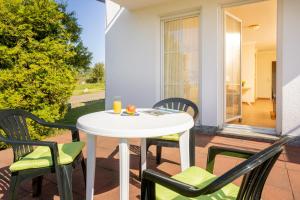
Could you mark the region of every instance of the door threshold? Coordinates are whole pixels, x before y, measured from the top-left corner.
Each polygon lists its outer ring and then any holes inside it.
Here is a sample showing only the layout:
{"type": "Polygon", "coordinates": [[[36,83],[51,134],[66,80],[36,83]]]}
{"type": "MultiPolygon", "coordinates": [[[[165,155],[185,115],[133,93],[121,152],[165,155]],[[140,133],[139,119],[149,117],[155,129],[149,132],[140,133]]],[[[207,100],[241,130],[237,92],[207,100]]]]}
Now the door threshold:
{"type": "Polygon", "coordinates": [[[249,126],[242,126],[242,128],[239,124],[238,126],[234,125],[225,125],[224,128],[218,131],[217,130],[217,134],[224,136],[231,137],[233,137],[241,139],[247,139],[263,141],[271,142],[277,140],[279,137],[274,134],[276,130],[272,129],[265,129],[263,132],[263,129],[249,126]],[[274,132],[272,135],[272,131],[274,132]]]}
{"type": "Polygon", "coordinates": [[[245,125],[237,124],[226,124],[225,123],[224,128],[234,129],[243,130],[251,131],[257,133],[265,134],[274,136],[274,135],[276,136],[277,135],[276,130],[275,128],[269,128],[254,126],[245,125]]]}

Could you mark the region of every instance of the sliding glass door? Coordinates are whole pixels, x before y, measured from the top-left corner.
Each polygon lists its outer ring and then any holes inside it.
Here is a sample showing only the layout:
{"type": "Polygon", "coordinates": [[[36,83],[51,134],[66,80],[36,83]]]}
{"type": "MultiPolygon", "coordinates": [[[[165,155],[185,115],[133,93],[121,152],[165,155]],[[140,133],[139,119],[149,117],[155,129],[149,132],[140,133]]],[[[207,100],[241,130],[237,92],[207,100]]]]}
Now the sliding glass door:
{"type": "Polygon", "coordinates": [[[225,111],[225,121],[228,122],[237,119],[241,119],[241,31],[242,25],[240,20],[234,16],[228,13],[225,13],[225,73],[225,106],[226,104],[225,111]]]}
{"type": "Polygon", "coordinates": [[[189,17],[179,18],[171,20],[164,21],[163,24],[163,98],[176,97],[180,97],[188,99],[198,104],[199,100],[199,16],[191,16],[189,17]]]}

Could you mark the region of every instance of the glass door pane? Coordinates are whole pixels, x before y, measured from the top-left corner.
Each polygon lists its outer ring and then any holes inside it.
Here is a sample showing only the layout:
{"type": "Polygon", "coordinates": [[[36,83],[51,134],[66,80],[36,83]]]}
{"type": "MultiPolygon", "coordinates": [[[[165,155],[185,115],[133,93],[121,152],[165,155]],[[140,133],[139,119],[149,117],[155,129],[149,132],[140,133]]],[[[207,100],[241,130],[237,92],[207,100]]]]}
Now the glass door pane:
{"type": "Polygon", "coordinates": [[[164,22],[164,46],[163,50],[164,62],[164,67],[163,71],[164,75],[163,79],[164,87],[164,98],[175,97],[180,97],[188,99],[198,104],[199,98],[198,92],[199,84],[199,19],[198,15],[193,17],[188,17],[164,22]]]}
{"type": "Polygon", "coordinates": [[[226,96],[225,100],[226,102],[226,106],[225,121],[228,122],[236,119],[241,117],[241,21],[235,17],[225,12],[225,86],[226,86],[225,90],[226,96]]]}

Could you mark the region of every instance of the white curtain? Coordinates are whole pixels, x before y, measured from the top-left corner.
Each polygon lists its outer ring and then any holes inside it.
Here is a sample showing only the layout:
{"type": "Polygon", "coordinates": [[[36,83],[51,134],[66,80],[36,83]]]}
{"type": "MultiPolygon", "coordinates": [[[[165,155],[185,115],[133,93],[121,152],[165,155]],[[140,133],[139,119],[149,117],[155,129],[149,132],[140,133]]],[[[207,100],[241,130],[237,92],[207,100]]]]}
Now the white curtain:
{"type": "Polygon", "coordinates": [[[199,97],[198,93],[199,83],[199,19],[198,15],[193,17],[190,17],[168,21],[164,22],[164,91],[164,98],[173,97],[182,97],[190,100],[198,104],[199,97]]]}

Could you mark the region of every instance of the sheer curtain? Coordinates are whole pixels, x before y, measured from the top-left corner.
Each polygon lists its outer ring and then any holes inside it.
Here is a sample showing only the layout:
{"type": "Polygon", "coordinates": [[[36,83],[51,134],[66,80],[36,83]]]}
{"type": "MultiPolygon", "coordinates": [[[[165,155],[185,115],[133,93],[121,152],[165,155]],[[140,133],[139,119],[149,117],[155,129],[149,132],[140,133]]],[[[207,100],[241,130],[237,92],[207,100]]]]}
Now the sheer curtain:
{"type": "Polygon", "coordinates": [[[199,19],[198,15],[193,17],[188,17],[164,22],[164,50],[163,54],[164,58],[164,98],[173,97],[182,97],[191,100],[197,104],[199,100],[198,90],[199,86],[199,19]]]}
{"type": "Polygon", "coordinates": [[[238,20],[227,14],[225,16],[225,30],[226,28],[225,37],[225,60],[226,68],[225,66],[226,76],[226,121],[228,122],[241,117],[241,22],[238,20]]]}

